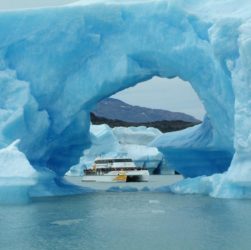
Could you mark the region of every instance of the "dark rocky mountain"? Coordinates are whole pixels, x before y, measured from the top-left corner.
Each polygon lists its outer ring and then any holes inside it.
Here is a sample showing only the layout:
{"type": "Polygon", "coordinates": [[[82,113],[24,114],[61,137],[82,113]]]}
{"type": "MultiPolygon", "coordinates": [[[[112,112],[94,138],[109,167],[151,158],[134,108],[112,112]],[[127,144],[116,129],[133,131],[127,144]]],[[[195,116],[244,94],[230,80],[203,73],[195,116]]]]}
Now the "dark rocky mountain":
{"type": "Polygon", "coordinates": [[[173,112],[165,110],[157,109],[153,109],[137,106],[130,105],[122,101],[112,98],[108,98],[98,103],[96,107],[92,112],[95,116],[104,118],[112,120],[117,120],[132,123],[146,123],[160,121],[181,121],[195,123],[201,122],[192,116],[183,113],[177,112],[173,112]]]}
{"type": "Polygon", "coordinates": [[[169,132],[181,130],[198,124],[201,122],[196,122],[176,121],[159,121],[151,122],[139,123],[127,122],[119,120],[114,120],[96,116],[94,113],[91,113],[91,123],[95,125],[106,124],[113,128],[114,127],[128,127],[133,126],[135,127],[140,126],[153,127],[158,129],[162,132],[164,133],[169,132]]]}
{"type": "Polygon", "coordinates": [[[164,133],[174,131],[181,130],[198,124],[202,122],[189,115],[183,113],[173,112],[163,110],[155,109],[150,109],[137,106],[133,106],[116,99],[109,98],[100,102],[95,109],[91,112],[91,119],[92,123],[97,125],[102,124],[106,124],[112,127],[119,127],[140,126],[153,127],[157,128],[164,133]]]}

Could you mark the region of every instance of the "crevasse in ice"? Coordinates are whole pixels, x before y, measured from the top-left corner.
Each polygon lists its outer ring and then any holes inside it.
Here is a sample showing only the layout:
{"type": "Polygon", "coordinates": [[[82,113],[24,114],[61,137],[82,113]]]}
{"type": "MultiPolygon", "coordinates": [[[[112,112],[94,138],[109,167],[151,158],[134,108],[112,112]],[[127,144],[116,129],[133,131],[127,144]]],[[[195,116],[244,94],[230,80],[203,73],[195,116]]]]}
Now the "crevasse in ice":
{"type": "Polygon", "coordinates": [[[204,192],[223,197],[237,197],[248,196],[249,184],[251,180],[251,125],[250,121],[251,111],[250,101],[251,57],[251,2],[244,0],[217,0],[115,1],[84,1],[63,7],[0,12],[0,139],[0,146],[4,148],[16,139],[20,138],[19,150],[25,154],[31,165],[39,171],[46,167],[62,177],[71,165],[77,164],[84,149],[90,146],[89,125],[89,112],[97,102],[121,90],[156,76],[170,78],[177,76],[191,84],[203,103],[207,112],[207,117],[202,125],[188,130],[170,135],[163,135],[153,143],[169,156],[174,167],[178,166],[180,173],[185,169],[175,158],[175,151],[184,153],[185,156],[194,155],[189,161],[196,163],[196,159],[202,163],[183,172],[188,176],[206,175],[228,170],[225,174],[214,177],[199,177],[179,184],[176,190],[199,192],[204,184],[204,192]],[[215,152],[220,160],[220,164],[211,152],[215,152]],[[200,165],[204,172],[195,171],[200,165]],[[203,154],[197,154],[201,150],[203,154]]]}

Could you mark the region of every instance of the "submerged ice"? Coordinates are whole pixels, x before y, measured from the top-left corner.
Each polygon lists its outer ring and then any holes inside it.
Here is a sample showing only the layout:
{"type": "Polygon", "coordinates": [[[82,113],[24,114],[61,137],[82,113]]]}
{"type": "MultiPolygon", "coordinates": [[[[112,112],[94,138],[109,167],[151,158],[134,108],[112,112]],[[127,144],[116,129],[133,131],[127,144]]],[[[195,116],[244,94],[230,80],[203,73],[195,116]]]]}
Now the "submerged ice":
{"type": "Polygon", "coordinates": [[[156,76],[168,78],[178,77],[189,82],[204,104],[207,114],[203,124],[192,129],[161,136],[152,144],[170,157],[170,163],[188,176],[207,175],[228,170],[225,174],[208,177],[199,177],[179,184],[179,190],[200,192],[202,185],[206,193],[212,193],[216,196],[241,197],[243,193],[248,194],[248,188],[251,181],[251,120],[251,89],[250,85],[251,71],[251,21],[251,2],[244,0],[239,1],[229,0],[209,0],[123,1],[119,2],[110,0],[93,2],[84,1],[63,7],[0,12],[0,122],[0,145],[2,150],[17,139],[21,140],[18,148],[26,157],[31,165],[38,171],[48,168],[58,176],[63,176],[71,166],[78,163],[84,149],[91,147],[89,112],[97,102],[119,91],[156,76]],[[188,161],[196,163],[188,169],[175,155],[182,159],[182,154],[192,157],[188,161]]]}

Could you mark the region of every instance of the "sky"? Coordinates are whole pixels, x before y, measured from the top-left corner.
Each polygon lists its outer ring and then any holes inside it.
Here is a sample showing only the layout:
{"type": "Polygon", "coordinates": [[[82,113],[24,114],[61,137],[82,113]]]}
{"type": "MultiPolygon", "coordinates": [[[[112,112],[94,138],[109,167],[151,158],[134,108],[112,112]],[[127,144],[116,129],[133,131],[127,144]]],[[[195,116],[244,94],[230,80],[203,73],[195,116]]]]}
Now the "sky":
{"type": "Polygon", "coordinates": [[[122,91],[112,96],[125,102],[133,105],[137,105],[151,108],[155,108],[162,109],[190,114],[198,119],[202,120],[205,114],[204,107],[196,93],[188,82],[183,81],[179,78],[170,79],[155,77],[150,80],[140,83],[135,86],[122,91]]]}
{"type": "Polygon", "coordinates": [[[53,6],[62,5],[68,3],[76,2],[76,0],[0,0],[0,9],[12,9],[29,8],[40,7],[53,6]]]}
{"type": "MultiPolygon", "coordinates": [[[[113,97],[133,105],[137,105],[152,108],[164,109],[179,112],[183,112],[192,115],[198,119],[202,120],[205,113],[204,107],[196,94],[189,83],[185,82],[178,78],[171,79],[164,79],[155,77],[147,82],[137,84],[137,86],[130,88],[120,92],[113,96],[113,97]]],[[[13,9],[28,8],[41,7],[63,5],[63,4],[76,2],[76,0],[0,0],[0,9],[13,9]]]]}

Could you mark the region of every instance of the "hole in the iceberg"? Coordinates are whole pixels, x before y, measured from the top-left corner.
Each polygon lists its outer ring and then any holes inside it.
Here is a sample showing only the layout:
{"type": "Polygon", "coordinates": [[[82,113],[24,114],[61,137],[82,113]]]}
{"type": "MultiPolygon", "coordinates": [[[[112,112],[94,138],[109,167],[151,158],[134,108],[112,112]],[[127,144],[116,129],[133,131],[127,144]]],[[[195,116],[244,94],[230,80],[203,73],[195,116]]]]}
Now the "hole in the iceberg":
{"type": "MultiPolygon", "coordinates": [[[[140,83],[133,87],[128,88],[98,103],[91,113],[91,132],[92,144],[91,148],[85,151],[83,156],[80,161],[80,165],[85,168],[92,168],[96,158],[109,159],[129,158],[133,160],[137,168],[143,168],[148,170],[152,174],[177,174],[179,171],[169,167],[165,159],[165,155],[155,146],[150,146],[153,141],[167,132],[171,132],[180,130],[200,124],[205,112],[203,105],[197,95],[188,82],[184,82],[179,78],[170,79],[155,77],[150,80],[140,83]]],[[[134,181],[138,178],[134,176],[129,178],[130,181],[134,181]]],[[[102,173],[106,171],[103,168],[102,173]]]]}
{"type": "Polygon", "coordinates": [[[169,79],[157,77],[154,77],[147,81],[139,83],[135,86],[126,89],[117,93],[109,98],[103,100],[97,104],[91,114],[91,119],[93,124],[107,124],[111,127],[117,127],[121,126],[125,127],[134,126],[139,126],[154,127],[163,132],[168,132],[180,130],[194,125],[199,123],[202,121],[205,114],[205,109],[198,96],[189,83],[184,81],[177,77],[173,79],[169,79]]]}
{"type": "Polygon", "coordinates": [[[205,115],[205,110],[202,103],[196,93],[188,82],[184,82],[180,78],[168,79],[155,77],[150,80],[139,83],[134,87],[129,88],[117,93],[109,98],[101,101],[92,111],[91,115],[92,127],[91,131],[96,141],[87,155],[86,159],[94,158],[99,154],[100,157],[107,158],[127,157],[132,158],[137,167],[142,167],[148,169],[151,174],[180,174],[186,177],[194,177],[204,175],[210,175],[226,171],[232,159],[233,152],[227,150],[215,148],[208,145],[208,141],[213,140],[214,132],[210,121],[206,118],[202,125],[198,125],[205,115]],[[98,128],[97,124],[103,126],[98,128]],[[179,130],[185,130],[180,133],[179,130]]]}
{"type": "MultiPolygon", "coordinates": [[[[147,81],[140,83],[133,87],[124,90],[119,92],[112,96],[114,98],[123,101],[128,104],[133,105],[154,109],[167,110],[171,112],[180,112],[194,117],[195,119],[202,120],[205,114],[205,110],[203,105],[197,94],[193,89],[189,83],[184,81],[177,77],[172,79],[162,78],[158,77],[154,77],[147,81]]],[[[183,116],[178,116],[185,121],[194,119],[183,116]]],[[[175,115],[170,114],[170,120],[176,119],[175,115]]]]}

